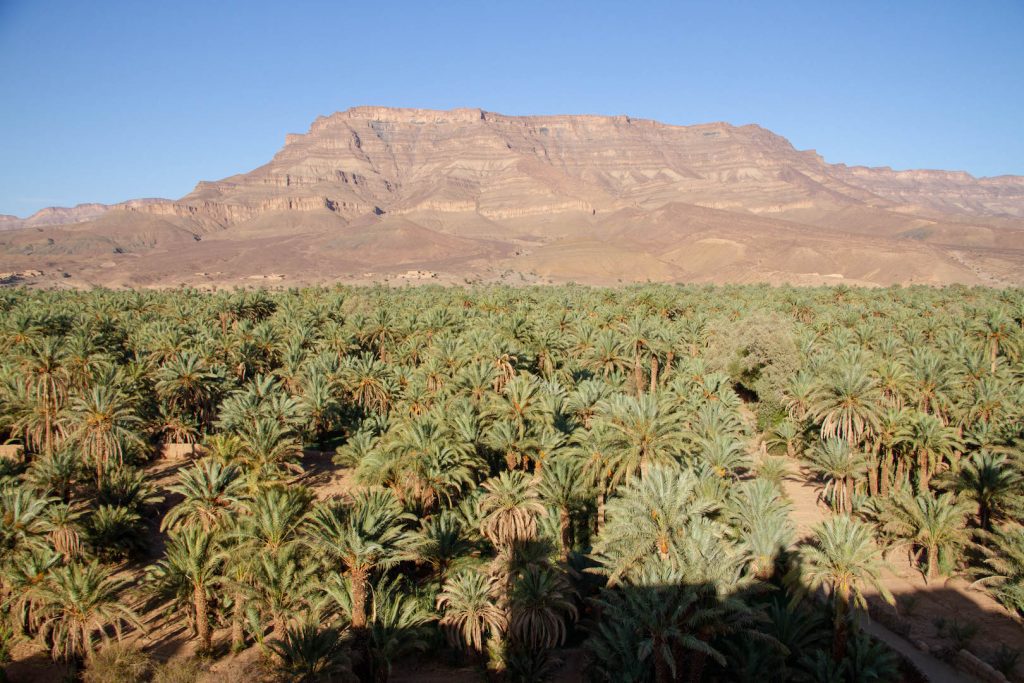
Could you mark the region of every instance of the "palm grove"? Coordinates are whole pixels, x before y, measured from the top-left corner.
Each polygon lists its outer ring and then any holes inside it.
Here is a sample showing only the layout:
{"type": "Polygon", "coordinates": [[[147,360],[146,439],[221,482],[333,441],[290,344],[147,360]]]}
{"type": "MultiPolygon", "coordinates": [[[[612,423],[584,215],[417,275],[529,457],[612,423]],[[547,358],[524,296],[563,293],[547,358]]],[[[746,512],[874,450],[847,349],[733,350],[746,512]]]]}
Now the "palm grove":
{"type": "Polygon", "coordinates": [[[888,596],[879,581],[884,551],[908,552],[928,580],[955,572],[970,576],[1011,609],[1024,613],[1024,545],[1021,460],[1024,292],[958,288],[887,289],[645,286],[614,290],[566,288],[345,288],[207,294],[194,291],[65,293],[17,290],[0,292],[0,438],[24,448],[2,462],[0,560],[5,644],[33,637],[58,659],[89,668],[113,639],[130,640],[147,629],[142,616],[155,610],[182,622],[205,656],[258,647],[271,675],[296,680],[387,680],[396,661],[425,657],[472,666],[506,680],[543,680],[558,668],[564,646],[581,647],[588,679],[605,681],[760,680],[769,669],[777,680],[899,680],[897,659],[857,628],[866,589],[888,596]],[[781,482],[799,466],[811,469],[833,514],[806,538],[797,538],[781,482]],[[172,485],[157,491],[149,475],[163,443],[197,443],[200,455],[178,468],[172,485]],[[351,475],[348,489],[324,495],[310,484],[311,451],[333,452],[334,467],[351,475]]]}

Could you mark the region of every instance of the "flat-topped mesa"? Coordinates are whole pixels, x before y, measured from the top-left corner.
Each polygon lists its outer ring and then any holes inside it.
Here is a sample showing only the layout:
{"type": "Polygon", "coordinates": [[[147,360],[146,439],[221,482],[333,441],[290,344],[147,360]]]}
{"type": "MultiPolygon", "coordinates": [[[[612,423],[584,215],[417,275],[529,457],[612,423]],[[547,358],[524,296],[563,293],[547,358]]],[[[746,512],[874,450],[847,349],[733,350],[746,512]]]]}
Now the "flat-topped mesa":
{"type": "MultiPolygon", "coordinates": [[[[984,180],[956,171],[902,171],[827,163],[813,150],[796,150],[787,138],[754,124],[738,125],[720,122],[678,126],[624,115],[509,115],[472,108],[446,110],[360,106],[317,118],[305,134],[287,134],[284,145],[269,162],[253,170],[216,181],[200,181],[192,192],[176,201],[135,201],[116,206],[115,210],[156,215],[196,233],[262,219],[268,231],[283,212],[294,226],[306,221],[371,224],[387,214],[418,220],[429,213],[430,226],[443,232],[502,235],[501,222],[515,222],[516,229],[545,231],[535,225],[565,223],[579,227],[625,207],[653,211],[665,206],[684,205],[772,217],[831,230],[870,225],[866,230],[915,229],[939,216],[955,216],[958,222],[1024,217],[1024,178],[1011,176],[984,180]]],[[[8,219],[2,227],[20,225],[8,219]]]]}
{"type": "Polygon", "coordinates": [[[418,124],[469,123],[484,120],[485,113],[479,108],[471,108],[447,110],[438,110],[407,108],[394,108],[375,106],[358,106],[326,116],[316,118],[309,129],[310,134],[340,122],[358,120],[371,120],[384,122],[418,124]]]}

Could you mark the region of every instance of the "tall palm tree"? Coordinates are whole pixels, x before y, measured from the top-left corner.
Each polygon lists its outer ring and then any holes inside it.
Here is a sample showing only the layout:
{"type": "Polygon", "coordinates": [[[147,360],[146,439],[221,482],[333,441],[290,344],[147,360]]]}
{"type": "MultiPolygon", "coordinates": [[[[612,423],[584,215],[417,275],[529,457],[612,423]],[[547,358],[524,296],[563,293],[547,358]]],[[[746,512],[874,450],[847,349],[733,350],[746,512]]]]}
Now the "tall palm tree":
{"type": "Polygon", "coordinates": [[[534,539],[537,534],[537,518],[547,514],[533,480],[525,473],[518,471],[503,472],[485,481],[482,485],[484,493],[478,502],[482,519],[481,530],[485,537],[499,548],[509,548],[519,543],[534,539]]]}
{"type": "Polygon", "coordinates": [[[845,440],[853,445],[874,434],[878,427],[884,403],[884,397],[877,379],[861,365],[844,363],[822,382],[813,396],[810,408],[815,418],[821,422],[821,433],[824,438],[834,437],[845,440]]]}
{"type": "Polygon", "coordinates": [[[567,633],[566,618],[577,619],[578,612],[572,600],[570,586],[564,574],[552,568],[534,565],[527,568],[515,581],[510,600],[511,604],[509,630],[510,636],[519,644],[535,650],[556,647],[564,643],[567,633]]]}
{"type": "Polygon", "coordinates": [[[997,368],[997,361],[1000,353],[1017,353],[1015,346],[1019,337],[1015,333],[1013,321],[1002,311],[998,309],[989,309],[984,312],[984,317],[974,318],[971,328],[972,335],[986,348],[991,365],[991,372],[995,375],[997,368]]]}
{"type": "Polygon", "coordinates": [[[736,532],[737,539],[744,548],[750,559],[750,572],[759,579],[768,579],[774,573],[776,562],[792,541],[795,531],[789,516],[791,506],[784,498],[780,490],[770,482],[762,479],[743,481],[734,489],[736,494],[727,504],[726,512],[736,532]]]}
{"type": "Polygon", "coordinates": [[[245,484],[238,469],[232,465],[225,466],[211,458],[196,462],[191,468],[180,471],[178,483],[168,487],[168,491],[182,495],[184,499],[169,510],[161,523],[161,530],[196,525],[207,531],[225,527],[229,520],[244,509],[245,496],[245,484]]]}
{"type": "Polygon", "coordinates": [[[203,428],[212,423],[218,384],[223,381],[222,375],[209,367],[198,353],[187,350],[180,353],[159,366],[156,376],[155,388],[159,396],[168,402],[173,411],[178,414],[195,415],[203,428]]]}
{"type": "Polygon", "coordinates": [[[926,579],[930,582],[939,574],[942,563],[951,560],[969,542],[969,533],[966,527],[967,501],[957,500],[953,493],[944,493],[937,497],[929,492],[914,496],[903,492],[880,505],[878,517],[880,530],[914,547],[925,549],[927,565],[926,579]]]}
{"type": "Polygon", "coordinates": [[[800,547],[800,563],[795,571],[798,578],[808,590],[816,590],[826,586],[830,593],[834,610],[834,622],[833,657],[838,661],[845,657],[851,604],[867,609],[864,589],[871,586],[891,605],[895,600],[881,579],[882,556],[869,526],[846,515],[836,515],[814,526],[811,542],[800,547]]]}
{"type": "Polygon", "coordinates": [[[652,564],[662,563],[677,567],[690,560],[693,544],[699,538],[721,538],[725,530],[710,519],[720,504],[701,496],[698,477],[690,470],[674,467],[652,467],[644,478],[634,477],[628,480],[608,505],[608,521],[595,543],[593,555],[600,562],[612,585],[652,564]]]}
{"type": "Polygon", "coordinates": [[[404,512],[396,496],[389,489],[357,492],[351,502],[317,507],[312,514],[307,542],[312,552],[325,555],[341,564],[341,568],[352,583],[352,625],[356,630],[365,628],[367,621],[366,606],[370,576],[375,569],[389,567],[401,559],[411,548],[415,538],[404,528],[413,518],[404,512]]]}
{"type": "Polygon", "coordinates": [[[209,622],[209,613],[211,593],[221,579],[227,555],[226,550],[220,546],[218,537],[214,532],[198,527],[184,527],[171,536],[163,559],[156,564],[150,572],[162,592],[179,597],[184,602],[190,603],[193,621],[201,652],[210,650],[212,634],[209,622]]]}
{"type": "Polygon", "coordinates": [[[136,444],[141,445],[143,441],[135,430],[141,421],[127,398],[115,387],[104,383],[93,387],[88,394],[73,399],[66,419],[69,436],[80,449],[85,460],[95,467],[98,483],[112,458],[121,463],[124,445],[136,444]]]}
{"type": "Polygon", "coordinates": [[[457,644],[473,652],[483,653],[488,636],[500,636],[507,628],[507,614],[496,604],[498,596],[493,583],[482,572],[471,570],[464,570],[447,581],[437,600],[438,609],[443,613],[440,623],[452,644],[457,644]]]}
{"type": "Polygon", "coordinates": [[[289,545],[261,555],[253,562],[251,582],[253,602],[270,626],[272,636],[277,639],[283,638],[288,625],[295,617],[309,612],[318,593],[316,578],[317,565],[305,562],[297,545],[289,545]]]}
{"type": "Polygon", "coordinates": [[[269,488],[261,491],[254,497],[248,507],[248,514],[241,517],[229,532],[234,541],[242,545],[240,551],[260,554],[264,552],[274,552],[298,541],[302,532],[309,521],[308,498],[300,489],[269,488]]]}
{"type": "Polygon", "coordinates": [[[550,462],[543,470],[539,485],[539,492],[542,499],[558,511],[561,552],[562,561],[567,562],[573,544],[572,531],[572,513],[588,499],[590,492],[575,460],[568,457],[559,457],[550,462]]]}
{"type": "Polygon", "coordinates": [[[957,473],[951,475],[943,485],[953,490],[960,496],[976,503],[979,525],[983,530],[991,531],[993,518],[1001,519],[1024,510],[1024,473],[1010,462],[1006,455],[983,451],[973,454],[957,473]]]}
{"type": "Polygon", "coordinates": [[[41,441],[42,453],[51,453],[55,444],[58,415],[61,407],[66,399],[70,381],[70,377],[65,364],[67,356],[60,338],[49,336],[29,344],[27,352],[22,361],[21,369],[25,377],[26,387],[31,397],[39,407],[43,432],[41,441]]]}
{"type": "Polygon", "coordinates": [[[108,641],[111,629],[119,641],[126,625],[142,629],[142,625],[136,613],[123,602],[126,582],[112,578],[112,571],[94,561],[88,564],[72,563],[52,569],[38,593],[40,605],[33,617],[40,637],[50,645],[53,657],[76,662],[91,656],[97,640],[108,641]]]}
{"type": "Polygon", "coordinates": [[[900,442],[917,455],[918,492],[927,492],[933,473],[937,472],[944,461],[952,457],[953,454],[962,444],[955,428],[944,425],[935,415],[919,412],[910,417],[900,442]]]}
{"type": "Polygon", "coordinates": [[[286,472],[301,473],[302,468],[298,461],[302,454],[301,444],[291,429],[268,417],[261,417],[250,427],[245,428],[238,434],[240,454],[249,471],[249,477],[254,486],[281,481],[286,472]]]}
{"type": "Polygon", "coordinates": [[[848,442],[837,438],[832,438],[819,443],[812,453],[811,468],[826,484],[822,496],[830,500],[834,510],[848,514],[852,512],[856,482],[862,478],[866,469],[866,460],[864,454],[850,446],[848,442]]]}
{"type": "Polygon", "coordinates": [[[608,437],[609,463],[613,472],[610,483],[613,488],[620,482],[638,473],[642,475],[650,466],[670,464],[678,460],[683,443],[683,434],[678,415],[668,397],[660,398],[651,394],[646,394],[637,398],[616,395],[609,402],[602,418],[609,428],[608,437]]]}

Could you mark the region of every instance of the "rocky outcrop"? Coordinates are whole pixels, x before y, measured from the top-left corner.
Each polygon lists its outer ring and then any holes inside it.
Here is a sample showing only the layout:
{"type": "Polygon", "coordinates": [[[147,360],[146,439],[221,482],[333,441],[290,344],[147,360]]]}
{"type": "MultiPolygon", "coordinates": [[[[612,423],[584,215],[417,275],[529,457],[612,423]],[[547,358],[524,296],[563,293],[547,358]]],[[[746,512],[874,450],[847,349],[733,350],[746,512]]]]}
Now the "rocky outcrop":
{"type": "MultiPolygon", "coordinates": [[[[288,134],[285,145],[270,163],[254,171],[215,182],[202,182],[181,201],[126,205],[127,209],[199,220],[226,227],[270,211],[333,211],[348,218],[371,212],[476,212],[488,219],[518,218],[568,211],[593,212],[632,206],[650,207],[676,201],[732,210],[768,213],[802,222],[813,220],[807,215],[851,208],[878,211],[917,215],[954,214],[959,219],[1024,216],[1024,179],[1015,177],[976,179],[963,172],[907,171],[826,164],[814,151],[798,151],[784,138],[758,126],[733,126],[722,123],[678,127],[624,116],[506,116],[476,109],[444,111],[359,107],[316,119],[306,134],[288,134]]],[[[828,227],[827,217],[815,217],[812,224],[828,227]]]]}

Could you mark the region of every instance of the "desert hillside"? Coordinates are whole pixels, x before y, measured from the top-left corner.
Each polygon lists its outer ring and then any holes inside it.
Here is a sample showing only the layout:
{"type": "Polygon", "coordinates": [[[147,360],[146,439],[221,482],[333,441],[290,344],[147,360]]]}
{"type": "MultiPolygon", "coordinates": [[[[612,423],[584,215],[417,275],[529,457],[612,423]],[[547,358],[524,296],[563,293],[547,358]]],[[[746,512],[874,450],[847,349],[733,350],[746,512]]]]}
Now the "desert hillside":
{"type": "Polygon", "coordinates": [[[1018,284],[1024,282],[1024,177],[977,178],[962,172],[908,171],[829,164],[813,151],[796,150],[786,139],[760,127],[713,124],[678,126],[620,116],[506,116],[474,109],[440,111],[359,107],[315,120],[307,133],[287,135],[284,146],[266,166],[214,182],[203,181],[181,200],[135,200],[112,206],[88,204],[71,209],[47,208],[28,218],[0,217],[0,256],[3,281],[36,284],[131,286],[297,284],[328,281],[461,282],[469,281],[618,283],[640,281],[837,283],[1018,284]]]}

